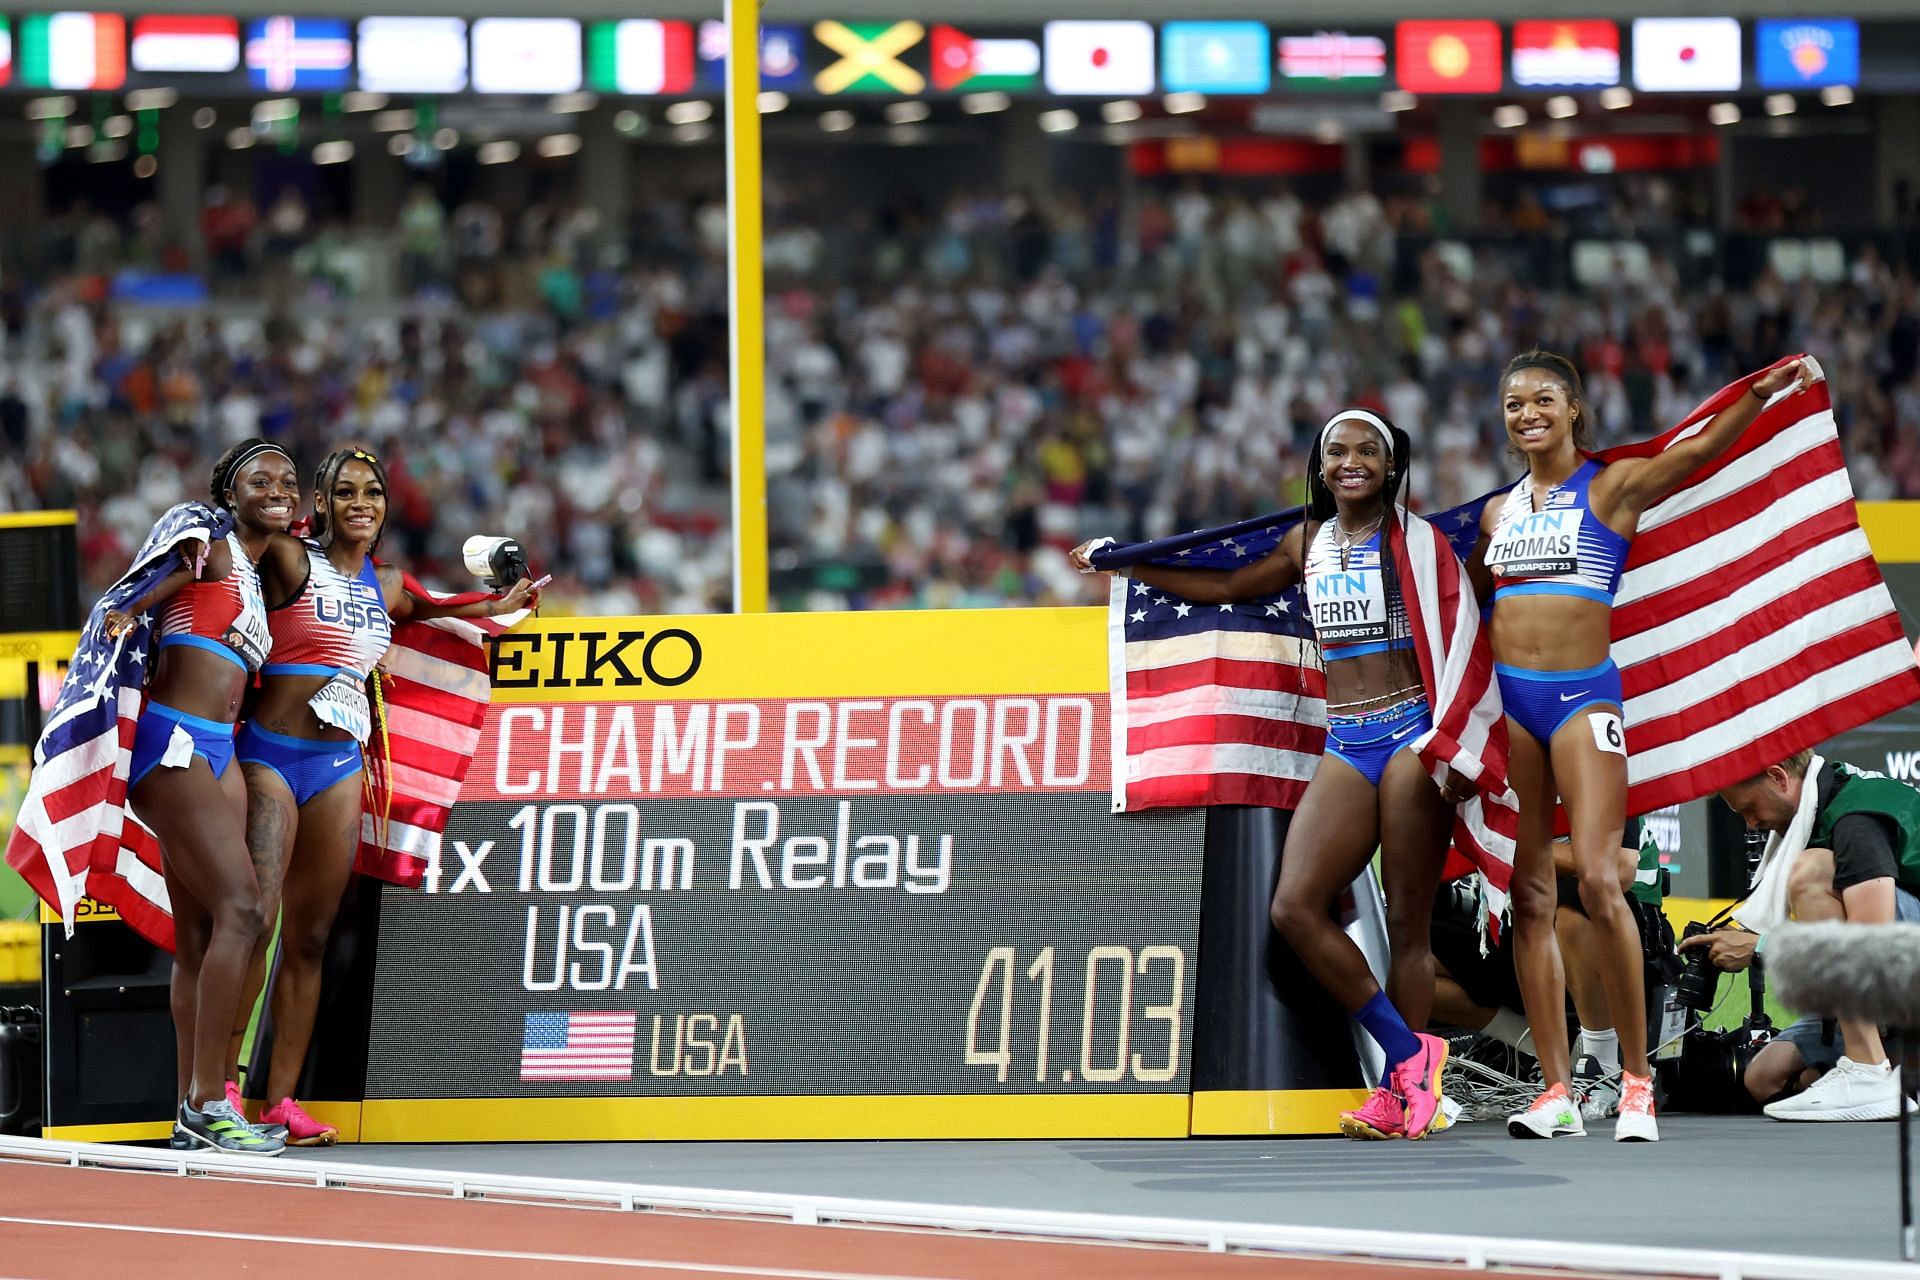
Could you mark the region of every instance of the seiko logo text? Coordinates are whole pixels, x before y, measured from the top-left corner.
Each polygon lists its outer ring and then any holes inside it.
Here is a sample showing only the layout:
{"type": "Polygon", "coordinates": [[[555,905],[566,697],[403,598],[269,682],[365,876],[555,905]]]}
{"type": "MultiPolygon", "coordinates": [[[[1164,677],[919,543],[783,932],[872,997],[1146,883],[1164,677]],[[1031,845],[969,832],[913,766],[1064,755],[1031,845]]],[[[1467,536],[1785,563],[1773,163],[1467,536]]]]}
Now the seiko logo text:
{"type": "Polygon", "coordinates": [[[497,688],[626,687],[645,685],[678,686],[692,678],[700,668],[703,653],[697,637],[682,628],[670,628],[651,633],[643,630],[552,632],[502,635],[493,642],[491,680],[497,688]],[[566,674],[572,665],[585,663],[577,677],[566,674]]]}

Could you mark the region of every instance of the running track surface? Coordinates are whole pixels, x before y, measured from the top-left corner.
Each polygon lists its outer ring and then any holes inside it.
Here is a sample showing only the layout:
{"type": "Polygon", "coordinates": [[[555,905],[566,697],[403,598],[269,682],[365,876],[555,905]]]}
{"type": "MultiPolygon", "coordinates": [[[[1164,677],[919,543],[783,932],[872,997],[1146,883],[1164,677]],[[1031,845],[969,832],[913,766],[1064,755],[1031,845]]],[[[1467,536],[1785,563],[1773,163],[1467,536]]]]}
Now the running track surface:
{"type": "Polygon", "coordinates": [[[0,1162],[0,1274],[21,1278],[188,1280],[253,1271],[285,1280],[337,1280],[343,1273],[425,1280],[522,1280],[530,1275],[585,1280],[616,1277],[687,1280],[734,1276],[768,1280],[1055,1280],[1067,1277],[1127,1280],[1424,1280],[1463,1274],[1451,1268],[1212,1254],[1187,1250],[1057,1243],[925,1232],[788,1225],[731,1218],[462,1201],[404,1194],[252,1184],[215,1178],[0,1162]]]}

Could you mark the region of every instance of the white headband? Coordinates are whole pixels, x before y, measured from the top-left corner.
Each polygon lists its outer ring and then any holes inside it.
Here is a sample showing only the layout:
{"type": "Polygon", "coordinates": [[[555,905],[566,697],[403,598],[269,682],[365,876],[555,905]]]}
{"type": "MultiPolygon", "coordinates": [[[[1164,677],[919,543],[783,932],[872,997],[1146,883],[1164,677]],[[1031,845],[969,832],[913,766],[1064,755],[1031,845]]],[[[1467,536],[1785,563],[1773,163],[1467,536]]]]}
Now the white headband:
{"type": "Polygon", "coordinates": [[[1338,412],[1325,423],[1319,436],[1318,449],[1324,455],[1328,433],[1341,421],[1358,420],[1374,427],[1379,433],[1391,461],[1393,454],[1393,443],[1392,432],[1385,420],[1369,411],[1357,408],[1349,408],[1338,412]]]}
{"type": "Polygon", "coordinates": [[[257,445],[240,456],[234,463],[228,472],[230,488],[232,479],[240,474],[242,468],[253,459],[265,453],[278,453],[292,465],[293,459],[282,446],[270,442],[257,445]]]}

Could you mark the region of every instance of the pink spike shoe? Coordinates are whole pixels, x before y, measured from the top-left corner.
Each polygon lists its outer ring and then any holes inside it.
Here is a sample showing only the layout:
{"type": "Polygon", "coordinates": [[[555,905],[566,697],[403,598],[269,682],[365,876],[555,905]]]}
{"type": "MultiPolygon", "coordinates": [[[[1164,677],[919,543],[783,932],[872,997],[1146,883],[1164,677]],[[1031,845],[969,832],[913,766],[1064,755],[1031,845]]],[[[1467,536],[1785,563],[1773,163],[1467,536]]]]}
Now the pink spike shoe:
{"type": "Polygon", "coordinates": [[[1448,1054],[1447,1041],[1424,1033],[1415,1033],[1420,1045],[1419,1052],[1395,1065],[1390,1077],[1390,1085],[1402,1102],[1405,1112],[1405,1136],[1414,1140],[1426,1138],[1434,1129],[1436,1119],[1441,1113],[1442,1077],[1448,1054]]]}
{"type": "Polygon", "coordinates": [[[305,1112],[291,1097],[287,1097],[267,1110],[262,1117],[263,1122],[286,1125],[287,1134],[286,1143],[293,1146],[331,1146],[339,1138],[337,1129],[316,1120],[305,1112]]]}
{"type": "Polygon", "coordinates": [[[1405,1113],[1400,1099],[1387,1087],[1376,1087],[1361,1108],[1340,1113],[1339,1124],[1342,1134],[1357,1140],[1387,1140],[1406,1136],[1405,1113]]]}

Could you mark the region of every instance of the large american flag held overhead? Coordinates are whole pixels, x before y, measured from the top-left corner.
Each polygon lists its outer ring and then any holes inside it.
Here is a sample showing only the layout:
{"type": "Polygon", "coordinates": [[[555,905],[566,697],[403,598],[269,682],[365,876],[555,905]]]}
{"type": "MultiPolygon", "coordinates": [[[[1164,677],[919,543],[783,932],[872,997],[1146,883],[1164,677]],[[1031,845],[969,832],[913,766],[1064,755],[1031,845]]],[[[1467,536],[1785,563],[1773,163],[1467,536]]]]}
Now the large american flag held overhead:
{"type": "Polygon", "coordinates": [[[143,702],[143,686],[153,629],[151,612],[120,638],[107,637],[105,615],[139,600],[181,563],[181,556],[203,557],[209,544],[232,530],[231,517],[202,503],[184,503],[165,512],[134,559],[132,568],[94,605],[36,749],[28,790],[7,847],[6,859],[62,917],[71,933],[76,906],[84,896],[114,907],[129,924],[160,946],[172,948],[173,928],[157,842],[127,807],[126,796],[134,731],[143,702]]]}
{"type": "MultiPolygon", "coordinates": [[[[1824,377],[1810,360],[1817,378],[1806,391],[1777,394],[1734,446],[1641,516],[1612,615],[1612,655],[1622,670],[1629,765],[1629,812],[1635,814],[1709,794],[1835,735],[1920,700],[1920,670],[1858,519],[1824,377]]],[[[1749,390],[1747,377],[1717,392],[1674,429],[1652,440],[1601,452],[1602,462],[1653,455],[1695,431],[1749,390]]]]}
{"type": "MultiPolygon", "coordinates": [[[[1794,753],[1920,699],[1920,670],[1858,522],[1824,377],[1805,391],[1776,396],[1731,449],[1641,516],[1612,616],[1612,654],[1622,671],[1629,760],[1628,812],[1637,814],[1712,793],[1794,753]]],[[[1323,744],[1324,688],[1297,596],[1232,607],[1194,605],[1116,578],[1110,616],[1116,810],[1175,805],[1297,803],[1323,744]]],[[[1234,526],[1094,553],[1099,568],[1152,561],[1225,569],[1267,552],[1303,514],[1297,509],[1234,526]]],[[[1603,462],[1651,455],[1690,435],[1748,391],[1751,376],[1723,388],[1659,438],[1598,453],[1603,462]]],[[[1506,488],[1427,518],[1463,560],[1472,553],[1483,508],[1506,488]]]]}

